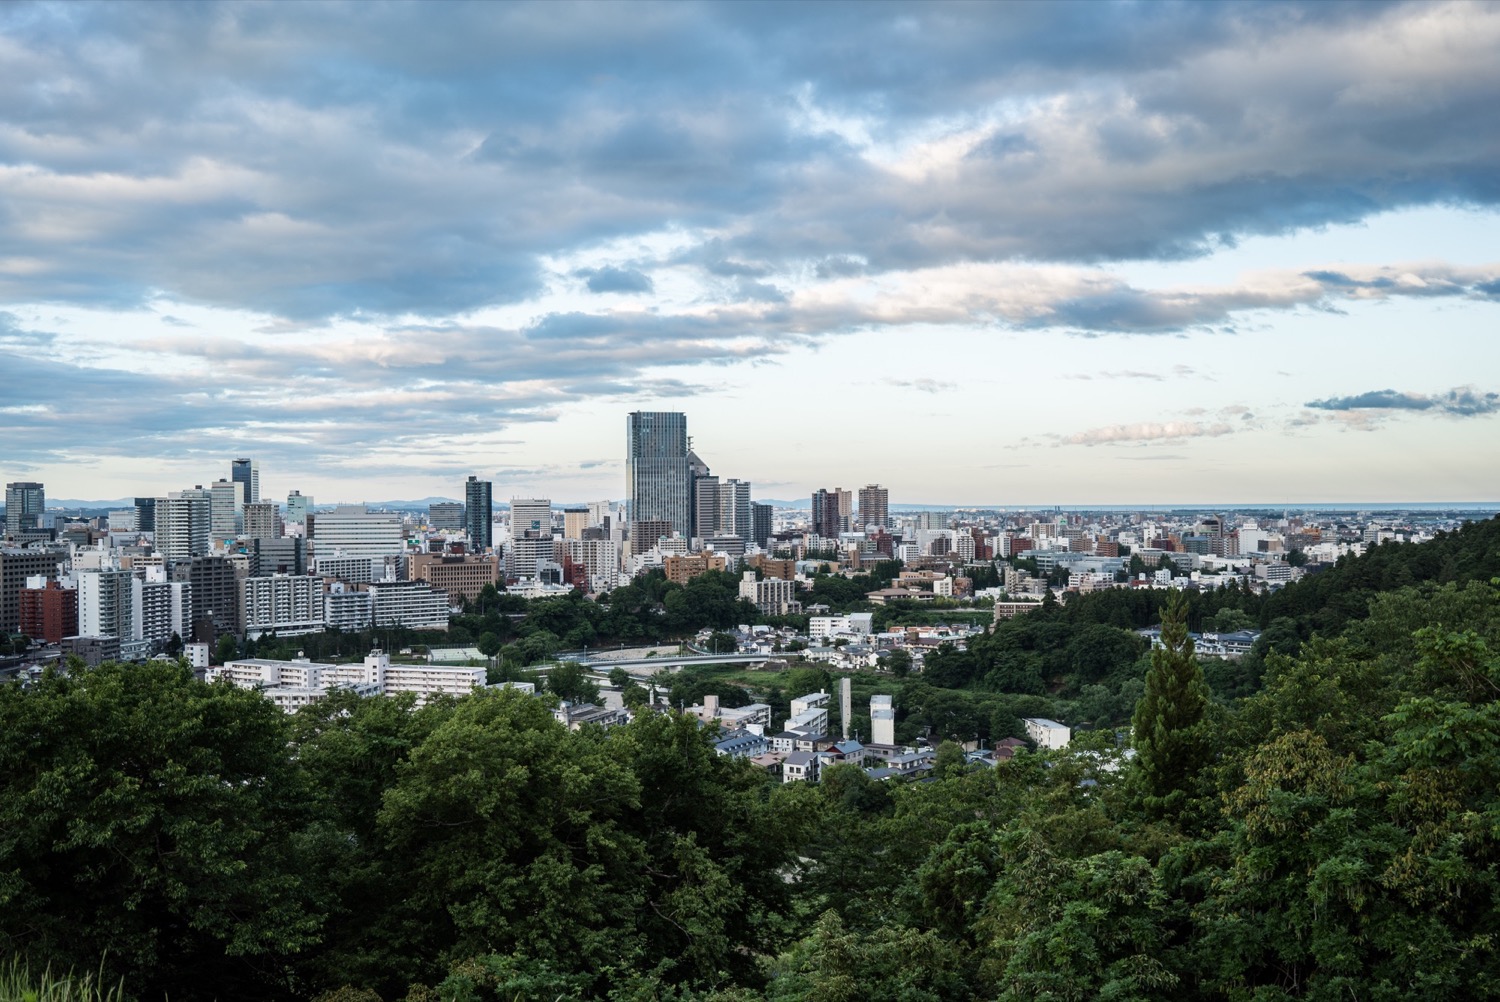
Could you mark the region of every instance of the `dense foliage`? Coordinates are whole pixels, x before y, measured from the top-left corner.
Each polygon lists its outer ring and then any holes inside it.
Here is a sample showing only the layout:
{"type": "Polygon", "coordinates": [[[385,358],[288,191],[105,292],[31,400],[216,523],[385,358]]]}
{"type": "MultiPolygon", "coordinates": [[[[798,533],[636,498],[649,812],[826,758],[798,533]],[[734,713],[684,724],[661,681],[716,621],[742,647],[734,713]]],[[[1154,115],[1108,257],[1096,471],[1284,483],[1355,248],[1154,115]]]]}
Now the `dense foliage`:
{"type": "MultiPolygon", "coordinates": [[[[1012,622],[901,683],[902,728],[939,737],[1009,729],[1028,704],[1082,706],[1091,686],[1139,685],[1133,704],[1106,729],[1077,732],[1069,750],[968,769],[950,744],[930,782],[880,784],[852,765],[828,768],[819,785],[774,786],[747,765],[715,756],[706,731],[680,715],[647,715],[625,728],[567,732],[538,699],[498,690],[428,706],[339,695],[288,718],[253,693],[199,682],[178,665],[108,666],[0,688],[0,956],[23,955],[33,969],[100,971],[135,998],[626,1000],[825,1002],[851,1000],[1496,998],[1500,984],[1500,585],[1478,576],[1494,559],[1492,522],[1440,540],[1438,561],[1386,547],[1345,563],[1302,586],[1236,606],[1202,595],[1167,612],[1164,649],[1149,654],[1133,634],[1067,605],[1012,622]],[[1192,657],[1183,627],[1230,609],[1266,625],[1286,617],[1292,643],[1260,654],[1254,677],[1231,691],[1192,657]],[[1430,565],[1435,573],[1383,589],[1399,553],[1406,570],[1430,565]]],[[[766,684],[783,692],[832,680],[809,668],[766,684]]],[[[680,677],[687,698],[715,678],[680,677]]]]}

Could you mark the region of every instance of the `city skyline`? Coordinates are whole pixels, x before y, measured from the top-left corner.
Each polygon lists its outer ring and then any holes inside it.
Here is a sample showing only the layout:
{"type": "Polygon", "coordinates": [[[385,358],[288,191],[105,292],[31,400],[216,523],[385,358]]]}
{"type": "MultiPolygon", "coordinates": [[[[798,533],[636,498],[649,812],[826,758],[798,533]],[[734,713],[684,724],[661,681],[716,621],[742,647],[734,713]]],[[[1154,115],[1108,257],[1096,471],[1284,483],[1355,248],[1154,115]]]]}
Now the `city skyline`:
{"type": "Polygon", "coordinates": [[[260,497],[281,503],[291,489],[331,502],[462,495],[467,476],[494,483],[496,497],[626,498],[622,414],[681,411],[713,472],[751,482],[756,500],[882,483],[894,504],[1008,505],[1496,502],[1500,492],[1493,442],[1500,427],[1499,121],[1500,8],[1480,4],[1363,5],[595,5],[563,15],[549,6],[366,7],[357,20],[339,7],[13,4],[0,10],[0,203],[8,221],[0,255],[0,482],[45,482],[49,499],[154,496],[228,478],[235,457],[256,457],[260,497]]]}

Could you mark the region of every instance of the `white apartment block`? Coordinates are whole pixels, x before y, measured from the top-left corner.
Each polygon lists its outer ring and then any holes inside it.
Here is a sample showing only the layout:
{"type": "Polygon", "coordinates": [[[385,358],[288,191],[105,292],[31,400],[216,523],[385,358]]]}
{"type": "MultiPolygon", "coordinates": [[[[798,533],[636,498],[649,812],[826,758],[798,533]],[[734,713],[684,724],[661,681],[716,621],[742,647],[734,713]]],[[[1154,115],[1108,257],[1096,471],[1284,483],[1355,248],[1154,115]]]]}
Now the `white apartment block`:
{"type": "Polygon", "coordinates": [[[138,584],[141,598],[138,635],[140,639],[166,643],[174,633],[184,639],[191,636],[192,596],[192,584],[185,581],[167,581],[163,567],[146,567],[146,579],[138,584]]]}
{"type": "Polygon", "coordinates": [[[325,618],[326,626],[344,631],[355,631],[369,628],[372,623],[372,598],[368,591],[355,591],[341,582],[333,582],[324,598],[325,618]]]}
{"type": "Polygon", "coordinates": [[[240,659],[208,670],[208,681],[224,680],[243,688],[257,689],[287,713],[323,698],[334,688],[348,688],[363,696],[413,694],[419,706],[438,695],[462,696],[485,686],[485,670],[481,668],[446,668],[427,665],[392,665],[388,654],[376,650],[364,659],[363,664],[335,665],[300,659],[285,661],[265,659],[240,659]]]}
{"type": "Polygon", "coordinates": [[[771,578],[756,580],[754,571],[746,571],[739,586],[739,596],[755,604],[759,611],[767,615],[783,615],[801,610],[801,604],[796,600],[797,588],[796,582],[771,578]]]}
{"type": "Polygon", "coordinates": [[[841,616],[816,616],[809,619],[809,637],[814,640],[822,640],[841,635],[870,635],[873,631],[873,613],[854,613],[841,616]]]}
{"type": "Polygon", "coordinates": [[[797,731],[809,734],[826,734],[828,730],[829,710],[828,706],[829,696],[828,692],[818,692],[791,699],[789,708],[791,715],[787,721],[784,729],[788,731],[797,731]]]}
{"type": "Polygon", "coordinates": [[[247,577],[239,581],[240,620],[247,635],[253,638],[269,632],[285,635],[320,632],[326,627],[326,616],[322,577],[314,576],[279,575],[264,577],[247,577]]]}
{"type": "Polygon", "coordinates": [[[84,570],[77,574],[79,627],[80,635],[91,637],[115,637],[122,641],[139,639],[139,625],[141,617],[141,601],[139,584],[132,571],[115,569],[84,570]]]}
{"type": "Polygon", "coordinates": [[[1070,728],[1056,721],[1045,718],[1023,718],[1028,736],[1040,749],[1061,749],[1068,745],[1071,735],[1070,728]]]}
{"type": "Polygon", "coordinates": [[[242,524],[243,488],[239,483],[220,480],[210,485],[210,529],[211,537],[215,545],[238,537],[242,524]]]}
{"type": "Polygon", "coordinates": [[[367,587],[372,601],[371,615],[373,626],[400,626],[413,629],[446,630],[449,624],[450,600],[445,592],[433,590],[426,582],[378,582],[367,587]]]}

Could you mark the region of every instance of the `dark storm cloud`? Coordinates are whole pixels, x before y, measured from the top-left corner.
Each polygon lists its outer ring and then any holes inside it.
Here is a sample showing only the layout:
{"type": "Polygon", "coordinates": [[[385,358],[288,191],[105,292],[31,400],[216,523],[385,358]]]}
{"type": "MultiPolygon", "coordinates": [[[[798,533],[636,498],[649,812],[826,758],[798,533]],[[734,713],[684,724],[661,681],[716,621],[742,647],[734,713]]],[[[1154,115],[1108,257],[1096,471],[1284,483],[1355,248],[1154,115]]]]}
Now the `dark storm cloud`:
{"type": "Polygon", "coordinates": [[[1392,389],[1371,391],[1354,395],[1306,402],[1306,406],[1315,410],[1332,411],[1352,411],[1365,410],[1388,411],[1427,411],[1460,417],[1482,416],[1500,412],[1500,393],[1479,391],[1471,387],[1459,387],[1433,396],[1399,392],[1392,389]]]}

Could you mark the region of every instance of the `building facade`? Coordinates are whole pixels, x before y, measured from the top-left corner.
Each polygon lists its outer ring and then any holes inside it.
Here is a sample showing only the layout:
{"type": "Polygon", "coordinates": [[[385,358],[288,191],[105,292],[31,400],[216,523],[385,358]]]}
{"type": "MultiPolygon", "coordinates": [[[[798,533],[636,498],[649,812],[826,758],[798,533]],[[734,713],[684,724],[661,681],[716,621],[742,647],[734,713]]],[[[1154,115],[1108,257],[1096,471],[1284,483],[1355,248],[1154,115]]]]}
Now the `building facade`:
{"type": "Polygon", "coordinates": [[[692,533],[689,461],[689,447],[685,414],[678,412],[632,412],[627,415],[627,487],[630,504],[630,518],[633,522],[664,521],[670,524],[673,531],[686,536],[692,533]]]}
{"type": "Polygon", "coordinates": [[[482,481],[471,474],[465,484],[465,501],[463,513],[464,527],[474,549],[480,551],[491,549],[493,545],[493,519],[492,482],[482,481]]]}

